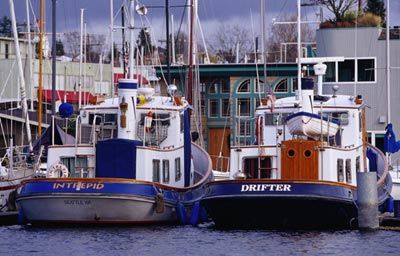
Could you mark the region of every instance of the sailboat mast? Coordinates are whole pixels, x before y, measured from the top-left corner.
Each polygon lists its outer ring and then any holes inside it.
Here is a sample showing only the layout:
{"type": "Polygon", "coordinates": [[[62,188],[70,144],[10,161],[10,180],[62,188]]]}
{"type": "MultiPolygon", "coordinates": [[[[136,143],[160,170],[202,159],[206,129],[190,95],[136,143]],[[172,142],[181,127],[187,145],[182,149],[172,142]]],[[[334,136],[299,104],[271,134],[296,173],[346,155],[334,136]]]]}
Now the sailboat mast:
{"type": "Polygon", "coordinates": [[[29,1],[30,0],[26,0],[25,2],[26,6],[26,15],[27,21],[28,43],[28,47],[29,73],[30,93],[30,110],[32,111],[34,110],[33,103],[33,76],[32,57],[32,44],[31,35],[30,20],[29,1]]]}
{"type": "Polygon", "coordinates": [[[54,116],[56,113],[56,64],[56,0],[52,0],[52,115],[54,116]]]}
{"type": "Polygon", "coordinates": [[[30,124],[27,109],[28,111],[25,89],[25,83],[24,74],[23,70],[21,57],[19,44],[18,35],[16,24],[16,20],[13,0],[9,0],[10,8],[10,12],[12,24],[13,35],[14,39],[15,51],[17,61],[20,80],[20,91],[22,106],[22,113],[25,120],[25,122],[27,137],[29,146],[29,150],[32,151],[32,146],[31,135],[30,124]]]}
{"type": "Polygon", "coordinates": [[[169,37],[170,39],[169,30],[169,15],[170,17],[169,10],[169,0],[165,0],[165,8],[166,26],[166,52],[167,70],[167,85],[171,84],[170,64],[170,42],[169,37]]]}
{"type": "Polygon", "coordinates": [[[78,110],[82,109],[81,108],[82,94],[82,73],[83,49],[83,23],[84,13],[84,9],[81,9],[80,12],[80,49],[79,68],[79,76],[78,101],[78,110]]]}
{"type": "Polygon", "coordinates": [[[44,0],[40,0],[40,8],[39,29],[39,78],[38,99],[38,135],[40,136],[42,133],[42,103],[43,83],[43,32],[44,28],[43,24],[44,14],[44,0]]]}
{"type": "Polygon", "coordinates": [[[261,30],[262,40],[261,44],[262,52],[263,70],[264,84],[264,88],[266,88],[267,70],[266,66],[267,62],[266,50],[265,41],[266,43],[265,36],[265,0],[261,0],[261,30]]]}
{"type": "Polygon", "coordinates": [[[193,104],[192,99],[193,88],[192,90],[193,83],[193,50],[194,30],[193,28],[194,24],[194,0],[190,0],[190,13],[189,42],[189,54],[188,73],[188,100],[189,104],[193,104]]]}
{"type": "Polygon", "coordinates": [[[134,73],[133,75],[134,69],[134,46],[135,48],[134,41],[134,11],[135,9],[134,2],[135,1],[131,0],[130,5],[130,9],[129,7],[130,13],[129,11],[130,15],[130,47],[129,51],[130,55],[129,64],[129,77],[130,79],[134,79],[134,73]]]}

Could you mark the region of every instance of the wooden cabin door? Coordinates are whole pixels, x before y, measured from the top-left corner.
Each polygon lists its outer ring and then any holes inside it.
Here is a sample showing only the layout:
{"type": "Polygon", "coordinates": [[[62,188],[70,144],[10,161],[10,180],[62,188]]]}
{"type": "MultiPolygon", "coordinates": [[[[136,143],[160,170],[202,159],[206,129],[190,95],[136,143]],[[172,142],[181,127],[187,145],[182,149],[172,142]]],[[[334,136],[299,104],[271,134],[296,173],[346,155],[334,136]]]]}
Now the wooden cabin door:
{"type": "Polygon", "coordinates": [[[281,178],[291,180],[318,180],[318,169],[319,165],[318,156],[318,149],[319,141],[299,140],[291,140],[282,142],[281,156],[281,178]]]}
{"type": "Polygon", "coordinates": [[[229,162],[230,146],[230,129],[226,128],[224,132],[224,128],[210,128],[208,135],[208,151],[211,157],[213,165],[213,170],[222,171],[228,171],[229,162]],[[222,154],[222,158],[219,158],[220,150],[222,154]],[[222,152],[221,149],[221,144],[222,146],[222,152]]]}

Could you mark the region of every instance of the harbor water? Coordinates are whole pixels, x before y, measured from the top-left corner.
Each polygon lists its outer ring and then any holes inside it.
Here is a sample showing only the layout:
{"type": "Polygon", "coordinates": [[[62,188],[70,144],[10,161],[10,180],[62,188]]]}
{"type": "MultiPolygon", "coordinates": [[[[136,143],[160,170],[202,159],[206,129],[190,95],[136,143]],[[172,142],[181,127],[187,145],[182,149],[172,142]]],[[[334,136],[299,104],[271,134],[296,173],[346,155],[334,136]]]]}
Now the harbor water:
{"type": "Polygon", "coordinates": [[[400,255],[400,233],[396,231],[379,230],[366,232],[357,230],[335,231],[286,231],[242,230],[217,230],[211,225],[203,225],[199,227],[183,226],[128,227],[100,227],[96,228],[82,227],[67,228],[55,227],[44,228],[13,225],[15,226],[0,226],[0,255],[83,255],[87,256],[94,255],[227,255],[377,255],[400,255]]]}

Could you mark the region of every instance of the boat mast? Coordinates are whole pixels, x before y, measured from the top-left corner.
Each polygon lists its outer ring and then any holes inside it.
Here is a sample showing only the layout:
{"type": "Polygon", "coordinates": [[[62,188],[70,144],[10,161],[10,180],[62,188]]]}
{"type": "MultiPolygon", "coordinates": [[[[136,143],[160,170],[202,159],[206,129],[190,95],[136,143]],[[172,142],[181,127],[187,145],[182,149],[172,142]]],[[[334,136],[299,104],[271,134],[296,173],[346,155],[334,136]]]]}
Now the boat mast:
{"type": "Polygon", "coordinates": [[[130,48],[129,52],[130,56],[129,62],[130,60],[129,67],[129,77],[130,79],[134,79],[134,73],[133,75],[134,69],[134,46],[135,48],[134,43],[134,12],[135,8],[134,4],[134,0],[131,0],[130,3],[130,9],[129,7],[130,13],[130,25],[129,23],[130,31],[130,48]]]}
{"type": "Polygon", "coordinates": [[[122,50],[123,62],[122,60],[123,66],[123,77],[126,78],[127,73],[125,57],[126,57],[125,40],[126,42],[125,37],[125,8],[123,4],[121,7],[121,22],[122,30],[121,28],[122,36],[122,50]]]}
{"type": "Polygon", "coordinates": [[[14,41],[15,48],[15,52],[17,60],[19,74],[20,80],[20,91],[22,106],[22,114],[25,120],[25,122],[27,137],[29,146],[29,150],[32,151],[32,147],[31,134],[29,118],[27,110],[28,110],[25,89],[25,83],[24,74],[23,70],[21,57],[19,44],[18,35],[16,24],[16,20],[13,0],[9,0],[10,7],[10,11],[14,41]]]}
{"type": "Polygon", "coordinates": [[[52,115],[54,116],[56,113],[56,64],[56,0],[52,0],[52,115]]]}
{"type": "Polygon", "coordinates": [[[33,76],[32,57],[32,46],[31,35],[30,20],[29,1],[30,0],[26,0],[25,2],[26,6],[27,27],[28,37],[28,54],[29,66],[29,70],[30,94],[30,110],[32,111],[34,110],[33,101],[33,76]]]}
{"type": "MultiPolygon", "coordinates": [[[[265,41],[266,43],[265,36],[265,0],[261,0],[261,32],[262,40],[261,44],[263,67],[264,84],[264,88],[266,88],[267,70],[266,71],[267,67],[266,68],[267,61],[266,50],[265,41]]],[[[269,93],[269,90],[268,91],[269,93]]]]}
{"type": "Polygon", "coordinates": [[[40,136],[42,133],[42,103],[43,83],[43,32],[44,28],[43,24],[44,14],[44,0],[40,0],[40,8],[39,29],[39,78],[38,99],[38,135],[40,136]]]}
{"type": "Polygon", "coordinates": [[[391,97],[390,78],[390,29],[389,25],[390,19],[390,10],[389,12],[390,4],[390,0],[386,0],[386,74],[387,98],[387,113],[388,111],[387,118],[387,123],[391,123],[391,102],[390,95],[391,97]]]}
{"type": "Polygon", "coordinates": [[[302,90],[301,85],[301,4],[300,6],[301,0],[297,0],[297,34],[298,32],[297,41],[297,56],[298,54],[297,66],[298,70],[297,75],[297,83],[299,99],[301,102],[302,97],[301,90],[302,90]]]}
{"type": "Polygon", "coordinates": [[[192,104],[192,99],[193,73],[193,48],[194,32],[194,28],[193,30],[194,24],[194,0],[190,0],[190,18],[189,37],[189,54],[188,73],[188,100],[189,104],[192,104]]]}
{"type": "Polygon", "coordinates": [[[114,55],[114,39],[113,35],[114,23],[114,17],[113,4],[113,0],[110,0],[110,47],[111,55],[110,59],[111,71],[111,76],[110,95],[112,97],[114,97],[114,55]]]}
{"type": "Polygon", "coordinates": [[[80,9],[80,48],[79,67],[79,86],[78,91],[79,89],[78,98],[78,110],[82,109],[81,108],[82,94],[82,69],[83,51],[83,23],[84,13],[84,9],[80,9]]]}
{"type": "Polygon", "coordinates": [[[169,0],[165,0],[165,8],[166,26],[166,52],[167,70],[167,87],[170,83],[171,85],[170,63],[170,45],[169,36],[170,38],[169,31],[169,0]]]}

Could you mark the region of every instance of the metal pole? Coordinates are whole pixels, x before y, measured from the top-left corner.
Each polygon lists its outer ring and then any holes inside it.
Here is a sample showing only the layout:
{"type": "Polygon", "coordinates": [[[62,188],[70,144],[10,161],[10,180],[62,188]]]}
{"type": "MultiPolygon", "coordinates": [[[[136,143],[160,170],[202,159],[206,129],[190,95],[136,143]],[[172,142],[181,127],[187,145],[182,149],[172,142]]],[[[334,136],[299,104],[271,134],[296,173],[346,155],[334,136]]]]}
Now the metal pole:
{"type": "Polygon", "coordinates": [[[54,116],[56,113],[56,0],[52,0],[52,115],[54,116]]]}
{"type": "Polygon", "coordinates": [[[28,39],[28,54],[29,66],[29,70],[30,94],[30,108],[32,112],[34,110],[33,101],[33,92],[34,88],[33,84],[34,84],[33,80],[33,76],[32,57],[32,45],[31,36],[30,31],[31,33],[30,24],[30,17],[29,4],[29,0],[27,0],[25,1],[26,7],[27,25],[28,39]]]}
{"type": "Polygon", "coordinates": [[[171,82],[170,65],[170,53],[169,28],[169,0],[165,0],[165,8],[166,26],[166,52],[167,70],[167,80],[168,86],[171,82]]]}
{"type": "Polygon", "coordinates": [[[175,44],[174,27],[174,17],[171,13],[171,35],[172,43],[171,47],[172,53],[172,64],[176,64],[175,48],[175,44]]]}
{"type": "Polygon", "coordinates": [[[123,73],[125,79],[127,74],[126,70],[126,66],[125,55],[126,51],[125,46],[125,28],[124,30],[125,24],[125,11],[124,4],[121,8],[121,22],[122,30],[121,28],[122,36],[122,48],[123,62],[122,60],[123,66],[123,73]]]}
{"type": "Polygon", "coordinates": [[[79,69],[79,83],[78,103],[78,110],[82,109],[81,108],[82,94],[82,69],[83,51],[83,23],[84,13],[84,9],[81,9],[80,12],[80,50],[79,69]]]}
{"type": "Polygon", "coordinates": [[[130,5],[130,61],[129,65],[130,65],[129,73],[129,77],[130,79],[134,79],[134,73],[133,75],[134,70],[133,66],[134,66],[134,27],[134,11],[135,9],[134,2],[135,1],[131,0],[130,5]]]}
{"type": "Polygon", "coordinates": [[[25,89],[25,82],[23,70],[21,57],[19,44],[18,35],[16,24],[16,20],[13,0],[9,0],[10,8],[10,13],[12,24],[12,28],[14,40],[15,48],[15,52],[17,60],[19,74],[20,80],[20,89],[22,106],[23,116],[25,120],[26,129],[27,137],[28,142],[30,151],[32,151],[32,147],[31,134],[29,118],[27,111],[28,107],[27,108],[27,103],[25,89]]]}
{"type": "Polygon", "coordinates": [[[39,36],[39,78],[38,99],[38,135],[40,136],[42,133],[42,102],[43,82],[43,35],[44,27],[43,23],[44,15],[44,4],[43,0],[40,0],[40,18],[39,25],[40,29],[39,36]]]}
{"type": "Polygon", "coordinates": [[[391,97],[390,78],[390,29],[389,25],[390,21],[390,10],[389,12],[390,4],[390,0],[386,0],[386,71],[387,79],[386,77],[387,93],[387,110],[388,114],[387,119],[387,123],[391,123],[391,108],[390,110],[391,104],[391,100],[390,95],[391,97]]]}
{"type": "MultiPolygon", "coordinates": [[[[262,29],[261,33],[262,37],[262,45],[261,43],[262,51],[263,70],[264,84],[264,90],[265,90],[267,83],[266,84],[267,74],[267,65],[266,47],[265,42],[266,44],[265,31],[265,12],[266,14],[265,5],[265,0],[261,0],[261,15],[262,29]]],[[[271,93],[270,87],[268,87],[268,93],[271,93]]]]}
{"type": "Polygon", "coordinates": [[[299,96],[300,102],[302,98],[301,91],[302,91],[301,86],[301,60],[300,62],[301,56],[301,8],[300,4],[301,0],[297,0],[297,30],[298,34],[297,39],[297,53],[298,57],[297,66],[298,70],[297,75],[297,81],[299,96]]]}
{"type": "Polygon", "coordinates": [[[113,97],[114,97],[114,69],[114,39],[113,35],[114,23],[114,19],[113,14],[114,16],[113,5],[113,0],[110,0],[110,47],[111,55],[110,59],[111,71],[111,77],[110,92],[110,96],[113,97]]]}
{"type": "Polygon", "coordinates": [[[86,73],[87,55],[87,31],[86,29],[87,25],[85,21],[84,26],[84,34],[83,32],[84,38],[84,43],[83,41],[84,48],[84,52],[83,57],[84,55],[83,72],[83,96],[84,94],[83,101],[84,105],[87,105],[87,101],[86,103],[87,97],[85,92],[87,91],[86,77],[86,73]]]}

